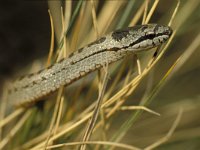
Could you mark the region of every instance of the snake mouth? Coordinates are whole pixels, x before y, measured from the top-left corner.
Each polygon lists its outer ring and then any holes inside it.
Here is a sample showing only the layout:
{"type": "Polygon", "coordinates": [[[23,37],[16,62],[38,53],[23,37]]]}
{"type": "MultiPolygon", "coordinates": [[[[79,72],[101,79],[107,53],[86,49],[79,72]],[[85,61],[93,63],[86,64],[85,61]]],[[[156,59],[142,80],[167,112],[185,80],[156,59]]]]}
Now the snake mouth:
{"type": "Polygon", "coordinates": [[[163,35],[168,35],[170,37],[172,35],[173,31],[171,27],[167,27],[167,31],[166,29],[163,33],[163,35]]]}

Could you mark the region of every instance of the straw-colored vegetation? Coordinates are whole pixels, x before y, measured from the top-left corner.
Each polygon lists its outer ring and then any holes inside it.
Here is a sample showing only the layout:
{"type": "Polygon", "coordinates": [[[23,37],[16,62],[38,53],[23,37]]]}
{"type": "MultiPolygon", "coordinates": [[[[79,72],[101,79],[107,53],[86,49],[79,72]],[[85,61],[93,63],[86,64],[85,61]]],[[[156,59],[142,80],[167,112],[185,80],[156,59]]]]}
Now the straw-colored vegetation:
{"type": "MultiPolygon", "coordinates": [[[[64,57],[67,57],[70,53],[103,35],[113,30],[137,24],[156,23],[169,25],[173,28],[174,32],[170,40],[160,48],[158,56],[153,59],[154,49],[147,52],[138,53],[138,59],[135,57],[128,57],[123,60],[113,64],[91,74],[71,85],[67,87],[61,87],[55,95],[48,97],[45,101],[42,110],[36,106],[27,109],[21,108],[16,109],[13,113],[3,119],[3,113],[1,114],[0,131],[0,149],[31,149],[33,150],[54,148],[59,149],[93,149],[97,150],[106,149],[128,149],[135,150],[144,149],[148,150],[156,148],[159,149],[172,149],[181,150],[187,147],[190,149],[199,149],[199,143],[200,132],[199,121],[199,114],[200,98],[198,85],[200,85],[199,75],[200,38],[200,34],[199,30],[200,20],[199,16],[200,12],[200,1],[196,0],[182,0],[178,1],[174,0],[167,1],[151,0],[119,0],[114,1],[110,0],[100,1],[102,0],[74,1],[68,0],[63,3],[49,0],[48,4],[52,35],[49,53],[46,63],[42,66],[48,66],[64,57]]],[[[1,105],[1,110],[5,110],[6,94],[4,94],[3,101],[1,105]]]]}

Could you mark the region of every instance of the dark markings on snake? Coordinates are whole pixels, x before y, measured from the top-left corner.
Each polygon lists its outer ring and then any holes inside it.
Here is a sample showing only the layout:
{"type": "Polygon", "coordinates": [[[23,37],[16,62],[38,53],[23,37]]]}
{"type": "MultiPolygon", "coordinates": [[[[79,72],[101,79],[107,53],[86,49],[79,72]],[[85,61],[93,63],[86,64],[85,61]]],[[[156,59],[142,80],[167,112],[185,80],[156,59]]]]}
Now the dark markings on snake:
{"type": "Polygon", "coordinates": [[[106,39],[106,37],[101,37],[103,38],[98,39],[95,41],[89,44],[88,45],[89,48],[90,46],[103,43],[106,39]]]}
{"type": "Polygon", "coordinates": [[[112,33],[112,38],[117,41],[121,41],[122,39],[127,37],[130,33],[130,29],[129,28],[122,30],[118,30],[112,33]]]}

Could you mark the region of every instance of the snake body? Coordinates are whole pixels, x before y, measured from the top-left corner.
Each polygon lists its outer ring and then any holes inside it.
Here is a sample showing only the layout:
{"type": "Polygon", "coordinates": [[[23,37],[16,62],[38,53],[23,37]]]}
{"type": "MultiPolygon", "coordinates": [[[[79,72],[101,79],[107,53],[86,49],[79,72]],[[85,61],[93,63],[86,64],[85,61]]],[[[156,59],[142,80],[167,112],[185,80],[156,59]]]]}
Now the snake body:
{"type": "Polygon", "coordinates": [[[10,88],[8,96],[8,101],[13,104],[18,106],[25,105],[36,102],[40,100],[44,97],[55,91],[60,87],[64,85],[68,85],[91,72],[96,70],[106,65],[116,61],[123,58],[128,54],[146,50],[151,48],[156,47],[168,40],[172,33],[172,29],[170,27],[156,24],[148,24],[144,25],[140,25],[127,28],[128,29],[117,30],[108,34],[80,49],[71,54],[69,57],[58,62],[49,67],[38,72],[20,78],[14,82],[12,88],[10,88]]]}

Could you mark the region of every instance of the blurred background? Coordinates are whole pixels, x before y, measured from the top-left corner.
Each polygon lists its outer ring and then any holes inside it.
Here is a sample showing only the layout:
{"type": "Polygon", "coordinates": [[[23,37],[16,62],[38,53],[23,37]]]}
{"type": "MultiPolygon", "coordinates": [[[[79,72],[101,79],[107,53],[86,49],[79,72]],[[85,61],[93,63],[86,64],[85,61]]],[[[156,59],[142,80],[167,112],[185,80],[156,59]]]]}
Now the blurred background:
{"type": "Polygon", "coordinates": [[[1,83],[4,78],[12,75],[12,74],[21,68],[31,63],[31,61],[35,60],[36,58],[45,56],[48,52],[50,40],[50,24],[48,14],[48,7],[47,2],[43,1],[19,1],[15,0],[13,1],[1,1],[0,8],[1,15],[0,20],[0,40],[1,38],[0,47],[1,54],[0,57],[0,77],[1,83]]]}
{"type": "MultiPolygon", "coordinates": [[[[177,13],[173,21],[171,26],[175,34],[166,51],[162,57],[158,62],[140,82],[135,90],[121,99],[126,99],[124,106],[141,105],[147,98],[152,97],[145,105],[162,116],[158,116],[145,112],[135,118],[131,121],[136,112],[132,110],[122,111],[115,112],[113,116],[107,120],[105,124],[107,141],[116,141],[132,145],[142,149],[160,140],[165,137],[173,125],[180,110],[182,110],[182,115],[180,120],[170,138],[156,149],[189,150],[196,150],[200,149],[200,71],[200,0],[180,0],[180,4],[177,8],[178,1],[174,0],[161,1],[147,0],[118,0],[72,1],[47,1],[39,0],[35,1],[31,0],[23,1],[11,0],[13,1],[0,1],[0,72],[1,94],[4,89],[3,85],[5,81],[14,79],[20,75],[39,70],[45,66],[51,42],[51,28],[48,10],[49,8],[53,17],[55,32],[55,45],[54,50],[60,49],[60,40],[63,36],[62,25],[64,27],[67,43],[67,54],[85,45],[99,37],[116,29],[123,28],[135,24],[142,24],[146,9],[148,14],[157,1],[157,4],[148,23],[168,24],[176,8],[178,9],[177,13]],[[95,9],[97,20],[96,19],[97,29],[94,28],[95,22],[91,11],[95,9]],[[65,22],[62,23],[61,7],[62,5],[65,22]],[[123,129],[125,121],[129,122],[130,127],[123,129]],[[167,73],[174,64],[174,68],[168,75],[167,73]],[[121,137],[119,141],[116,137],[121,137]],[[163,78],[167,75],[167,79],[163,78]]],[[[92,104],[97,97],[98,93],[98,83],[96,79],[97,73],[91,75],[67,88],[65,96],[68,101],[64,106],[62,125],[71,121],[75,121],[76,117],[86,108],[92,104]]],[[[21,148],[20,146],[40,135],[47,130],[50,123],[49,116],[52,116],[52,109],[55,103],[51,100],[50,104],[43,104],[44,110],[36,114],[26,127],[26,131],[20,130],[23,135],[16,134],[15,137],[22,137],[15,141],[10,140],[10,145],[5,146],[5,149],[21,148]],[[28,134],[31,129],[34,133],[28,134]],[[41,126],[41,128],[35,128],[41,126]]],[[[108,94],[107,99],[111,98],[114,95],[122,88],[125,80],[128,73],[128,69],[132,68],[131,76],[128,80],[129,82],[136,77],[137,71],[135,62],[129,58],[116,64],[113,70],[111,69],[110,78],[107,89],[108,94]],[[120,83],[115,88],[111,85],[116,81],[120,83]],[[119,69],[119,65],[124,66],[123,70],[119,69]],[[121,71],[119,79],[115,77],[121,71]],[[126,63],[130,63],[124,67],[126,63]]],[[[58,139],[55,143],[74,141],[80,140],[85,130],[86,123],[58,139]]],[[[147,64],[145,58],[152,58],[152,51],[146,54],[140,54],[143,70],[147,64]]],[[[93,133],[91,140],[103,140],[102,128],[93,133]]],[[[108,149],[107,147],[91,147],[89,149],[108,149]]],[[[55,52],[55,56],[52,60],[53,63],[57,57],[55,52]]],[[[115,106],[114,104],[108,108],[110,109],[115,106]]]]}

